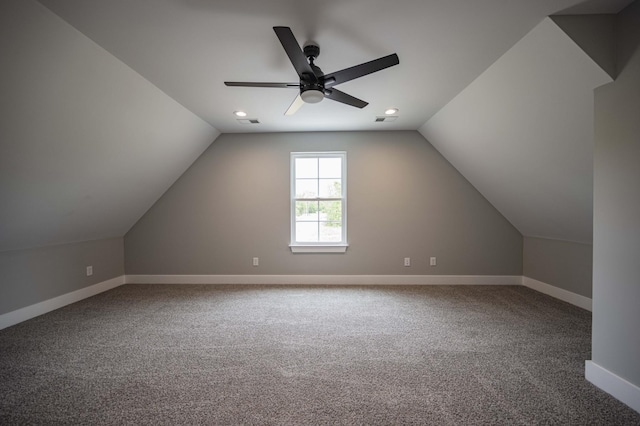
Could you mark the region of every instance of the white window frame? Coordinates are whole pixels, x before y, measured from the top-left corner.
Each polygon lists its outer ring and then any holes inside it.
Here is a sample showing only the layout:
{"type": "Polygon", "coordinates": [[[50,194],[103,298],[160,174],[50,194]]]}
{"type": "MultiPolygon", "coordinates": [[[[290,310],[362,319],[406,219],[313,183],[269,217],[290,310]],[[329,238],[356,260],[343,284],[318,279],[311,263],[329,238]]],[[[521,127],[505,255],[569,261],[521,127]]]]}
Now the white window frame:
{"type": "Polygon", "coordinates": [[[347,239],[347,156],[345,151],[323,151],[321,152],[291,152],[290,159],[290,225],[291,223],[290,245],[291,251],[295,253],[344,253],[348,248],[347,239]],[[301,158],[335,158],[337,157],[341,158],[341,187],[342,215],[341,242],[307,242],[309,243],[296,242],[296,201],[312,201],[337,200],[337,198],[309,198],[299,199],[295,197],[296,172],[295,167],[295,160],[301,158]]]}

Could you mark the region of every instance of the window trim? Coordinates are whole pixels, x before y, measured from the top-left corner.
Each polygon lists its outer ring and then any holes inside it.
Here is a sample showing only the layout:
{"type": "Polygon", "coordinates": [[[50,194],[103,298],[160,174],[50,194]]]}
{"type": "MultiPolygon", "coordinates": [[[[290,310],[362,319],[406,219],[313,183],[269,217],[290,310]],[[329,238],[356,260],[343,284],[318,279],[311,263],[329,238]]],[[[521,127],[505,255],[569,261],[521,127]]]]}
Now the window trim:
{"type": "MultiPolygon", "coordinates": [[[[346,252],[348,246],[347,239],[347,155],[346,151],[315,151],[311,152],[290,152],[290,242],[289,247],[293,253],[342,253],[346,252]],[[295,182],[295,160],[298,158],[341,158],[341,185],[342,217],[341,242],[323,242],[299,243],[295,242],[296,228],[296,211],[295,182]]],[[[322,200],[319,196],[317,200],[322,200]]]]}

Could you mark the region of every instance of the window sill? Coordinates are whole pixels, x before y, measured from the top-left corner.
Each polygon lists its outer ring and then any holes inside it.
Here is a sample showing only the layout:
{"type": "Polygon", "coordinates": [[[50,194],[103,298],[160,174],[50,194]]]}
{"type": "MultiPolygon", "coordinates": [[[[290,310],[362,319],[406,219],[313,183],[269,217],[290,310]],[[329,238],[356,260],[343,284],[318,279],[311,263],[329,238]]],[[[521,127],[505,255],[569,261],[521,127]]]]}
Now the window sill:
{"type": "Polygon", "coordinates": [[[345,244],[343,245],[290,245],[291,251],[294,253],[345,253],[349,245],[345,244]]]}

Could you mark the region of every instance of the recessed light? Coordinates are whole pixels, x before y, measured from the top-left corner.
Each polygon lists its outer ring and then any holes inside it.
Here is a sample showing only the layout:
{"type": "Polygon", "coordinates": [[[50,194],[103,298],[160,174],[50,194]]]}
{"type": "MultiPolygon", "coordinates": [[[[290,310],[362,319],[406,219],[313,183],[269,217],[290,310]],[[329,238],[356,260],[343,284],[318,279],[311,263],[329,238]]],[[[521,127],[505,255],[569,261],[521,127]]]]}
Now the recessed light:
{"type": "Polygon", "coordinates": [[[390,108],[384,111],[386,115],[391,115],[396,114],[399,110],[396,108],[390,108]]]}
{"type": "Polygon", "coordinates": [[[234,111],[234,114],[239,117],[246,117],[247,115],[247,113],[243,111],[234,111]]]}

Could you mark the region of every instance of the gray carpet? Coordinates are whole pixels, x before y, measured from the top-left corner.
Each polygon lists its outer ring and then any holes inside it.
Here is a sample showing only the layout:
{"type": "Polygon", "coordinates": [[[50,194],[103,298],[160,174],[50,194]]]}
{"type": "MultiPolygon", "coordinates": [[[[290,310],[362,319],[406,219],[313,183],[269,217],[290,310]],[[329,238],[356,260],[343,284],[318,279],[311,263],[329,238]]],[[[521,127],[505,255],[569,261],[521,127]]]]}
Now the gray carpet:
{"type": "Polygon", "coordinates": [[[0,424],[456,424],[608,424],[640,425],[640,415],[584,380],[584,361],[590,358],[591,313],[522,287],[502,286],[445,286],[411,287],[127,285],[0,331],[0,424]]]}

